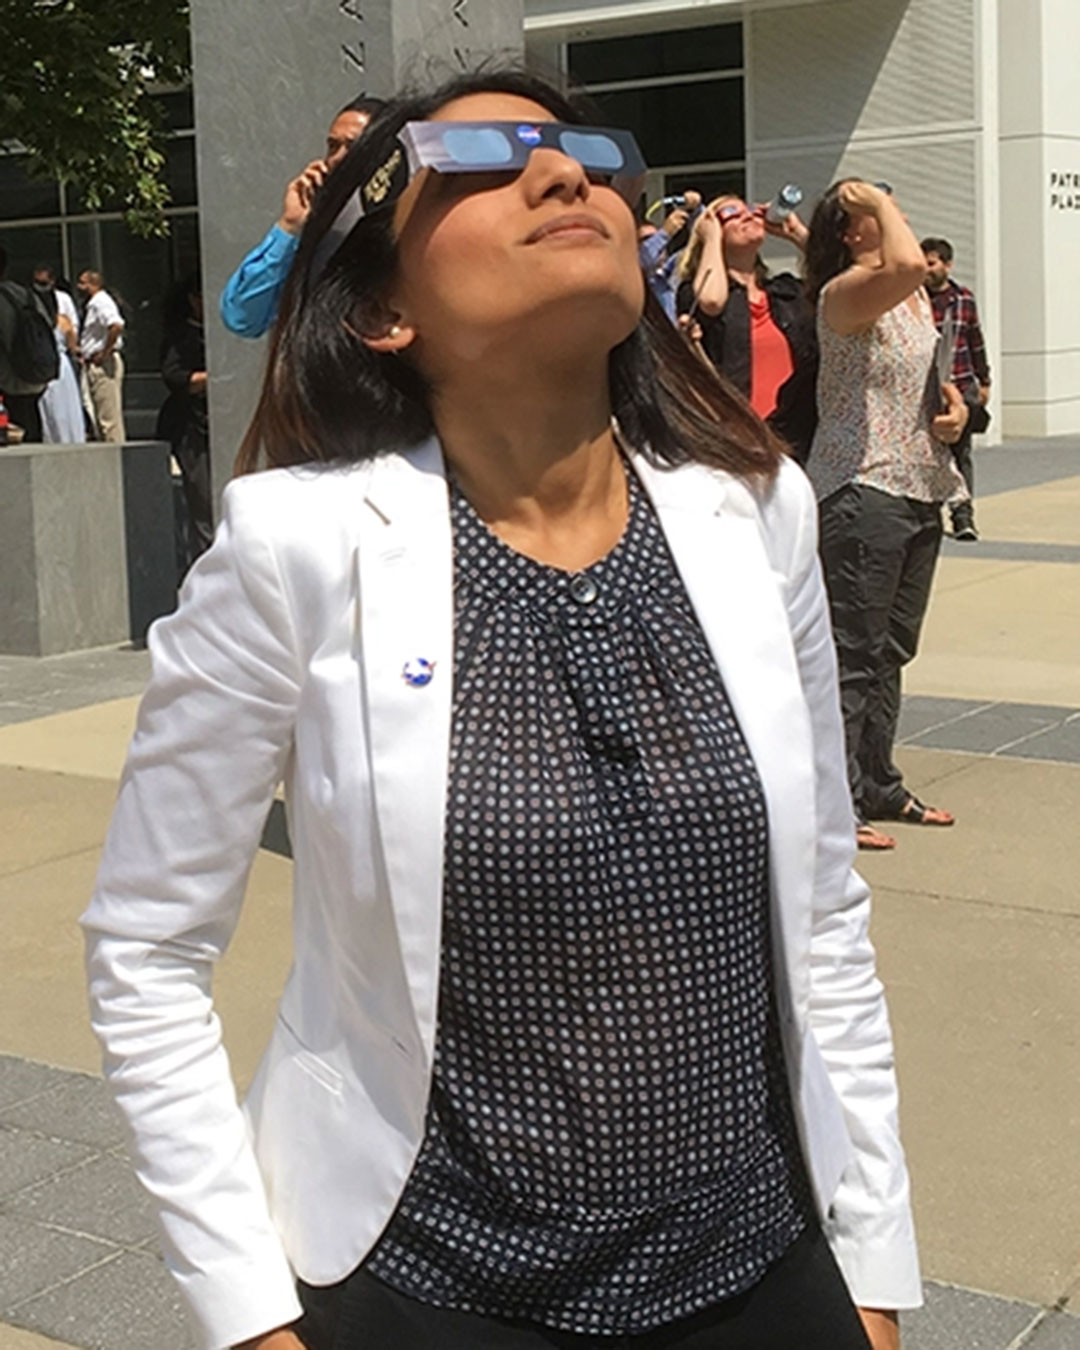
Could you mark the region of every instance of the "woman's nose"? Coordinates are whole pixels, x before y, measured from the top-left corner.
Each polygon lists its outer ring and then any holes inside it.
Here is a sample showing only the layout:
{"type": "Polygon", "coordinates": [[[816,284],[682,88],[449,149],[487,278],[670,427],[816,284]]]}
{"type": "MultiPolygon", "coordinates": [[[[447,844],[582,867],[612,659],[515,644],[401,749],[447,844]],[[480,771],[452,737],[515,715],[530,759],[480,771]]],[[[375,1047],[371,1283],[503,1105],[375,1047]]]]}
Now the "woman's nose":
{"type": "Polygon", "coordinates": [[[585,170],[579,162],[557,149],[542,147],[532,151],[522,176],[522,182],[530,201],[539,201],[549,197],[570,200],[587,197],[589,188],[589,179],[585,170]]]}

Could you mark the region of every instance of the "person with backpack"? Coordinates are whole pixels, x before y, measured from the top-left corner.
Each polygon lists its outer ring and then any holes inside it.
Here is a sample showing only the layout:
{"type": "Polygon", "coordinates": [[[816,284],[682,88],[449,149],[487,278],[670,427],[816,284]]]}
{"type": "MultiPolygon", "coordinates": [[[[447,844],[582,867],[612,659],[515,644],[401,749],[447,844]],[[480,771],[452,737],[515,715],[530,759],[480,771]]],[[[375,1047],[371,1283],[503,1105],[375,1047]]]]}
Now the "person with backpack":
{"type": "Polygon", "coordinates": [[[0,245],[0,390],[11,418],[23,429],[25,442],[41,442],[42,427],[38,404],[39,399],[46,386],[59,374],[59,355],[50,319],[39,299],[30,289],[6,279],[8,257],[5,249],[0,245]]]}
{"type": "Polygon", "coordinates": [[[80,348],[83,361],[84,398],[92,415],[99,438],[104,442],[123,443],[126,439],[122,400],[124,365],[122,355],[124,320],[116,301],[105,289],[102,274],[85,269],[78,277],[77,288],[86,301],[80,334],[80,348]]]}

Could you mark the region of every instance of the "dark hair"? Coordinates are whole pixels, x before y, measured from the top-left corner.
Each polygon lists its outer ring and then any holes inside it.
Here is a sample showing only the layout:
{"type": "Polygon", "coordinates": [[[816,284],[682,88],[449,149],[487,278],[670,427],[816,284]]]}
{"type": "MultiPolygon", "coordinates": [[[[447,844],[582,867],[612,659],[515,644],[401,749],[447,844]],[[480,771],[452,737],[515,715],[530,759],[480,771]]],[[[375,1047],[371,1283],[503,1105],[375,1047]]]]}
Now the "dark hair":
{"type": "Polygon", "coordinates": [[[852,265],[853,255],[843,238],[850,224],[850,214],[839,204],[839,191],[846,183],[860,180],[846,177],[832,184],[816,204],[810,220],[809,233],[804,258],[804,275],[808,299],[812,305],[816,305],[822,289],[829,281],[852,265]]]}
{"type": "Polygon", "coordinates": [[[954,256],[953,246],[947,239],[939,237],[927,237],[921,241],[920,247],[924,253],[936,253],[943,263],[952,263],[954,256]]]}
{"type": "Polygon", "coordinates": [[[387,105],[385,100],[373,96],[361,95],[344,105],[335,115],[335,119],[349,112],[355,112],[366,116],[370,119],[377,117],[387,105]]]}
{"type": "MultiPolygon", "coordinates": [[[[364,215],[319,272],[309,271],[318,247],[347,201],[394,153],[401,128],[409,121],[426,119],[453,100],[479,92],[505,93],[536,101],[560,120],[577,124],[598,120],[592,107],[519,69],[484,68],[452,78],[430,93],[407,94],[390,101],[329,177],[315,201],[286,285],[271,341],[260,399],[236,460],[236,472],[315,461],[355,461],[416,444],[435,431],[426,381],[409,359],[372,351],[358,336],[379,324],[382,299],[395,274],[398,261],[391,209],[364,215]]],[[[610,353],[608,382],[613,412],[626,439],[661,463],[699,461],[743,475],[775,473],[784,447],[729,384],[698,357],[670,322],[647,286],[644,313],[634,332],[610,353]]]]}

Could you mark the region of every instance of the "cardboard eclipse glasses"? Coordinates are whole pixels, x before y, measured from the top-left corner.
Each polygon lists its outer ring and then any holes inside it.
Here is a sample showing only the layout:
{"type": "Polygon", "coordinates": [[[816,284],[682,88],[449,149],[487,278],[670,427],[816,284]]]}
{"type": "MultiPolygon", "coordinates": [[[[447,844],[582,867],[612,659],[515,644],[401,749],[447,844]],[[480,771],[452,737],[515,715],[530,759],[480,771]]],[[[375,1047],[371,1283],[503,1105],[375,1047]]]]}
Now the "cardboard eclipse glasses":
{"type": "Polygon", "coordinates": [[[588,174],[602,176],[632,205],[641,192],[646,165],[633,135],[629,131],[555,122],[464,122],[416,121],[405,124],[388,159],[348,199],[318,247],[311,271],[313,281],[362,217],[393,204],[423,167],[444,174],[521,172],[534,149],[551,148],[577,161],[588,174]]]}

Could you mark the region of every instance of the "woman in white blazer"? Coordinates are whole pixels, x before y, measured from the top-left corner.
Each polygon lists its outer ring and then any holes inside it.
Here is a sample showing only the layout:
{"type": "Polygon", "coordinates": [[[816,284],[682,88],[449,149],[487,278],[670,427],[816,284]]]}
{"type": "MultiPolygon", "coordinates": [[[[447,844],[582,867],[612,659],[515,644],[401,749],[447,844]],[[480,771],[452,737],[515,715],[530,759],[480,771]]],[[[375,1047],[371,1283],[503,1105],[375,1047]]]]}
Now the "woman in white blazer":
{"type": "Polygon", "coordinates": [[[897,1310],[920,1302],[888,1021],[868,934],[869,894],[855,872],[833,657],[809,487],[750,409],[697,360],[647,298],[635,250],[636,149],[624,133],[586,127],[578,105],[523,74],[488,72],[388,106],[319,195],[287,290],[252,431],[231,484],[215,544],[190,573],[178,612],[152,630],[153,665],[86,927],[92,1014],[110,1082],[131,1129],[134,1163],[159,1212],[165,1252],[203,1345],[292,1349],[636,1346],[707,1350],[897,1347],[897,1310]],[[243,1109],[236,1100],[210,994],[213,969],[231,937],[271,796],[283,780],[294,855],[294,961],[270,1044],[243,1109]]]}

